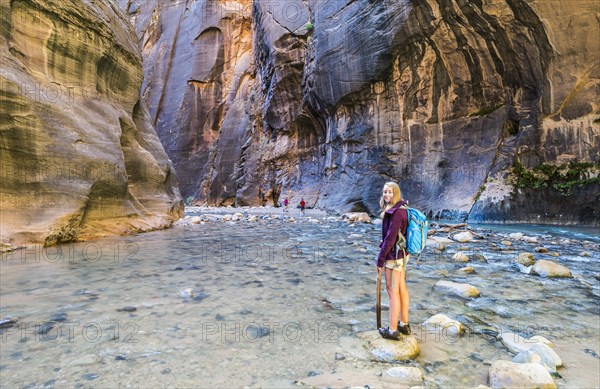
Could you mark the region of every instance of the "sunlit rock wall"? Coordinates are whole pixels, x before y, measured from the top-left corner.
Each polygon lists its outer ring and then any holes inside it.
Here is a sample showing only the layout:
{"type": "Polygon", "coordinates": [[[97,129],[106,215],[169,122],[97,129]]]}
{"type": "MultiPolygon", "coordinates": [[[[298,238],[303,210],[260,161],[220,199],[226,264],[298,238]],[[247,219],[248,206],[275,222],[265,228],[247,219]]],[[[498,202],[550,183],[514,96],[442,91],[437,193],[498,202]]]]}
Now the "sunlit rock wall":
{"type": "Polygon", "coordinates": [[[0,149],[1,179],[0,188],[1,240],[16,245],[34,242],[47,245],[108,235],[121,234],[168,227],[182,215],[182,204],[173,167],[158,138],[140,92],[143,77],[142,60],[134,32],[127,20],[110,1],[93,1],[16,0],[1,2],[0,37],[0,55],[2,66],[0,74],[0,149]]]}

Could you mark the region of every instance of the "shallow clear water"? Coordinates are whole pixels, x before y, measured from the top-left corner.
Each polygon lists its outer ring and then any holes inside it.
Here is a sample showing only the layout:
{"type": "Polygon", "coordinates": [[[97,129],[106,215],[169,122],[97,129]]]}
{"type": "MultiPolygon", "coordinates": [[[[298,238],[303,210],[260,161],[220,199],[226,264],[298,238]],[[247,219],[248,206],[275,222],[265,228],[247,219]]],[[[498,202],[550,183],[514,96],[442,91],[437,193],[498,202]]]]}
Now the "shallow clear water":
{"type": "MultiPolygon", "coordinates": [[[[213,222],[138,235],[68,245],[43,251],[29,250],[3,254],[1,265],[0,319],[19,318],[16,326],[2,330],[0,376],[3,387],[116,387],[163,386],[194,387],[289,386],[308,375],[353,369],[375,376],[392,365],[357,359],[345,342],[357,332],[375,329],[375,259],[381,228],[373,225],[348,225],[342,222],[312,223],[283,223],[279,221],[261,220],[255,223],[213,222]]],[[[542,335],[554,342],[565,366],[558,371],[563,378],[554,378],[560,387],[596,387],[600,385],[600,360],[584,350],[590,349],[600,355],[600,319],[599,250],[592,240],[560,244],[564,236],[541,236],[539,244],[516,243],[508,249],[489,245],[505,238],[492,234],[482,243],[452,244],[440,255],[429,249],[418,266],[412,263],[408,273],[413,329],[421,344],[421,354],[413,364],[425,370],[426,387],[459,387],[485,385],[489,363],[497,359],[512,359],[512,355],[483,330],[510,331],[542,335]],[[521,273],[510,261],[521,251],[531,251],[542,243],[552,252],[562,253],[558,258],[537,253],[535,257],[561,261],[573,271],[575,279],[545,279],[521,273]],[[418,324],[437,313],[444,313],[465,323],[471,331],[459,339],[445,339],[435,334],[420,332],[418,324]],[[481,291],[482,298],[468,300],[452,297],[431,289],[439,279],[471,283],[481,291]],[[483,254],[488,262],[471,261],[478,274],[460,275],[455,271],[464,265],[452,263],[451,256],[461,247],[468,255],[483,254]],[[592,256],[578,255],[585,250],[592,256]]],[[[351,385],[364,385],[370,382],[347,382],[351,385]]],[[[528,233],[527,226],[520,226],[519,231],[528,233]]],[[[539,234],[552,234],[548,228],[539,234]]]]}

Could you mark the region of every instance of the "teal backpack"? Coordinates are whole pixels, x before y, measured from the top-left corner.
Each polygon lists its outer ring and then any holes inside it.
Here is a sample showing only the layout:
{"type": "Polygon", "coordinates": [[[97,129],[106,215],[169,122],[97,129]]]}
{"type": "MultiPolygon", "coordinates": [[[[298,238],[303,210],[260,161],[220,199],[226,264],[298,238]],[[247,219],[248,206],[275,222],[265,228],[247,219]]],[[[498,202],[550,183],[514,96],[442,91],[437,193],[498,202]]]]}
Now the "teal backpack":
{"type": "Polygon", "coordinates": [[[405,205],[400,208],[407,210],[408,222],[406,238],[399,231],[399,243],[397,247],[396,253],[402,249],[406,249],[410,255],[418,255],[417,260],[418,261],[422,252],[425,248],[426,244],[428,228],[428,222],[424,214],[417,209],[409,208],[405,205]]]}

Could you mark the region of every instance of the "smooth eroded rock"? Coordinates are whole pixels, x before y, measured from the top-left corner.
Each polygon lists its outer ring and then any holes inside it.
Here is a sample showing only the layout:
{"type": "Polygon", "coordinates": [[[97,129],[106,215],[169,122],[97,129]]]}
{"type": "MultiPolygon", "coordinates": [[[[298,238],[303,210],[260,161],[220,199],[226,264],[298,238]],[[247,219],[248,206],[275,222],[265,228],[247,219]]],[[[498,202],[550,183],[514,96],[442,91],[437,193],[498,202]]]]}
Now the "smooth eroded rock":
{"type": "Polygon", "coordinates": [[[538,260],[533,266],[532,273],[538,275],[542,277],[555,278],[572,278],[572,274],[570,270],[566,267],[555,262],[546,260],[538,260]]]}
{"type": "Polygon", "coordinates": [[[459,233],[452,236],[452,239],[458,242],[464,243],[469,242],[473,240],[473,236],[471,232],[467,231],[464,231],[464,232],[459,233]]]}
{"type": "Polygon", "coordinates": [[[457,272],[465,274],[475,274],[477,273],[475,269],[471,266],[467,266],[462,268],[461,268],[457,270],[457,272]]]}
{"type": "Polygon", "coordinates": [[[552,343],[544,337],[537,335],[529,338],[525,338],[515,333],[504,332],[500,336],[500,340],[505,347],[510,351],[516,354],[522,353],[534,347],[534,351],[537,350],[543,353],[553,360],[554,365],[558,367],[562,366],[562,360],[551,347],[552,343]]]}
{"type": "Polygon", "coordinates": [[[555,351],[551,349],[548,345],[542,343],[538,343],[521,352],[514,357],[513,357],[512,361],[518,363],[538,363],[545,367],[551,374],[556,373],[557,367],[562,365],[562,361],[555,351]]]}
{"type": "Polygon", "coordinates": [[[183,205],[174,168],[158,137],[151,117],[140,93],[143,78],[142,59],[137,37],[127,17],[109,2],[39,1],[4,2],[1,7],[3,27],[0,31],[0,60],[2,67],[0,78],[0,94],[3,100],[2,111],[0,158],[2,173],[0,189],[2,224],[1,239],[24,244],[31,243],[51,245],[111,235],[120,235],[169,227],[183,215],[183,205]]]}
{"type": "Polygon", "coordinates": [[[376,361],[385,362],[403,361],[416,358],[421,350],[415,337],[411,335],[405,336],[401,336],[400,340],[396,341],[382,338],[378,331],[369,331],[358,334],[359,338],[366,342],[365,346],[367,349],[371,359],[376,361]]]}
{"type": "Polygon", "coordinates": [[[350,222],[368,223],[372,223],[370,216],[367,213],[363,212],[351,212],[353,213],[348,213],[344,214],[344,217],[350,222]]]}
{"type": "Polygon", "coordinates": [[[444,336],[448,335],[452,336],[456,336],[461,334],[464,332],[464,328],[460,322],[453,319],[443,314],[436,314],[425,321],[421,324],[426,330],[440,332],[444,336]]]}
{"type": "Polygon", "coordinates": [[[422,370],[416,367],[408,367],[403,366],[399,367],[393,367],[384,371],[382,375],[382,380],[391,383],[409,385],[413,386],[418,385],[422,383],[424,379],[422,370]]]}
{"type": "Polygon", "coordinates": [[[500,361],[494,361],[489,369],[489,383],[492,388],[527,388],[554,389],[557,387],[549,372],[541,365],[536,363],[516,363],[508,361],[498,360],[500,361]]]}
{"type": "Polygon", "coordinates": [[[467,255],[462,252],[458,252],[453,255],[452,259],[457,262],[469,262],[469,258],[467,255]]]}
{"type": "Polygon", "coordinates": [[[465,298],[477,297],[481,296],[479,290],[475,287],[471,285],[462,283],[457,283],[449,281],[439,280],[435,285],[435,289],[448,293],[457,295],[457,296],[465,298]]]}
{"type": "Polygon", "coordinates": [[[527,267],[528,266],[532,266],[535,262],[534,255],[531,253],[520,253],[516,259],[515,258],[515,262],[527,267]]]}

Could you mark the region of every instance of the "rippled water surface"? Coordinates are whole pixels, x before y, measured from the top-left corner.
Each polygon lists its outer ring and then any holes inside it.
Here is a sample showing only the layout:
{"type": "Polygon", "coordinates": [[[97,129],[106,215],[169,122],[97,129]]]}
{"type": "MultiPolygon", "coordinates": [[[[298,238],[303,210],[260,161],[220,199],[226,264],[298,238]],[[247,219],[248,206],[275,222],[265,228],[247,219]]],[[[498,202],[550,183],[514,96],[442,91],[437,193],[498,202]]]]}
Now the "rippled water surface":
{"type": "MultiPolygon", "coordinates": [[[[343,371],[359,371],[365,382],[344,382],[352,386],[362,386],[392,365],[363,360],[361,351],[347,345],[356,332],[375,329],[375,258],[380,235],[379,225],[350,225],[341,221],[292,223],[262,219],[257,222],[211,222],[133,236],[67,245],[46,250],[22,250],[2,256],[0,319],[17,318],[16,326],[3,329],[0,356],[1,387],[98,387],[181,386],[195,387],[290,386],[307,376],[343,371]]],[[[554,342],[564,364],[555,380],[560,387],[598,387],[600,383],[600,315],[599,254],[595,235],[581,235],[567,243],[568,231],[553,235],[551,229],[527,231],[526,225],[519,230],[538,237],[539,244],[516,242],[508,248],[498,243],[505,238],[487,230],[477,230],[487,238],[470,244],[450,244],[445,252],[435,254],[430,247],[418,266],[412,262],[407,277],[411,294],[411,322],[421,345],[421,355],[411,364],[424,370],[426,387],[459,387],[485,385],[490,362],[499,359],[511,360],[512,356],[490,333],[515,330],[527,335],[542,335],[554,342]],[[560,257],[536,253],[536,259],[558,260],[574,272],[574,279],[546,279],[522,273],[511,261],[518,253],[543,245],[560,257]],[[420,332],[417,325],[436,313],[444,313],[466,324],[470,332],[457,340],[420,332]],[[440,279],[469,283],[481,290],[482,298],[467,300],[449,296],[431,288],[440,279]],[[451,257],[459,249],[486,257],[471,260],[477,274],[461,275],[451,257]]]]}

